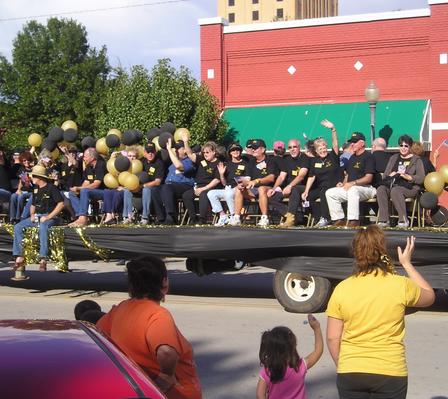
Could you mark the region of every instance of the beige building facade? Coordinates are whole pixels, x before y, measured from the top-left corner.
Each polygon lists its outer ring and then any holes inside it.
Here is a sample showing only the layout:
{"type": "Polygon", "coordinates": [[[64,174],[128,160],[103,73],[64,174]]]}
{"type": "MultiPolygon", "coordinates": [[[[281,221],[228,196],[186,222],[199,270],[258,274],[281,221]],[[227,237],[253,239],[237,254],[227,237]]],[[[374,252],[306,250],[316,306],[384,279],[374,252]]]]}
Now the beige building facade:
{"type": "Polygon", "coordinates": [[[328,17],[338,15],[338,0],[218,0],[218,16],[222,17],[228,20],[230,24],[247,24],[265,22],[283,21],[301,19],[328,17]]]}

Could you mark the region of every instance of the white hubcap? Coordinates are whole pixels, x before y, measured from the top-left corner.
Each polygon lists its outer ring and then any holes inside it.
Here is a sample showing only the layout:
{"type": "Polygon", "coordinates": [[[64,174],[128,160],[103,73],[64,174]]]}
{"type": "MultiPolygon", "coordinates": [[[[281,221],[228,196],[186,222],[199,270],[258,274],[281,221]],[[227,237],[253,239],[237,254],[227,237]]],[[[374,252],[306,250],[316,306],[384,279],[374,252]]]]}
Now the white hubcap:
{"type": "Polygon", "coordinates": [[[289,273],[286,277],[284,281],[284,287],[285,291],[290,298],[295,301],[299,302],[303,302],[308,301],[312,297],[314,293],[316,288],[314,278],[310,276],[309,280],[302,279],[304,278],[296,273],[289,273]]]}

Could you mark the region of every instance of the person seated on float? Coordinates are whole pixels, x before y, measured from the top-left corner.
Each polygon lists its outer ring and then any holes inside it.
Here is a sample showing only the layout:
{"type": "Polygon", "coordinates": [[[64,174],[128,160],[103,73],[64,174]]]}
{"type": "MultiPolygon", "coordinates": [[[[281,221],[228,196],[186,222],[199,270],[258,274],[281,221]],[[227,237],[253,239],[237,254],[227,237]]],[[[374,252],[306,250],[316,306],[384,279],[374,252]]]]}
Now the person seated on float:
{"type": "Polygon", "coordinates": [[[249,165],[249,172],[245,179],[239,180],[235,193],[235,213],[234,218],[228,223],[233,226],[237,226],[241,224],[241,213],[243,208],[244,200],[258,199],[259,207],[262,215],[258,223],[259,227],[266,227],[269,225],[268,212],[268,198],[267,193],[274,183],[275,177],[275,165],[271,156],[269,159],[266,155],[266,145],[263,139],[257,139],[252,141],[251,146],[253,153],[253,158],[249,165]]]}
{"type": "Polygon", "coordinates": [[[407,135],[403,135],[398,138],[399,153],[392,156],[387,164],[382,183],[377,190],[378,214],[378,224],[381,228],[390,226],[389,217],[389,201],[391,201],[398,214],[398,228],[407,228],[409,225],[406,206],[406,198],[415,198],[421,189],[425,176],[425,172],[423,163],[420,157],[411,153],[411,148],[413,141],[411,137],[407,135]]]}
{"type": "MultiPolygon", "coordinates": [[[[136,191],[141,193],[142,203],[141,225],[147,225],[151,220],[151,214],[150,214],[152,198],[152,192],[154,188],[160,186],[164,179],[166,172],[166,168],[164,163],[161,159],[157,157],[157,152],[154,143],[150,142],[145,146],[143,164],[143,170],[147,175],[147,181],[136,191]]],[[[134,193],[127,189],[124,190],[123,215],[123,219],[125,223],[132,221],[133,209],[133,199],[135,192],[134,193]]]]}
{"type": "Polygon", "coordinates": [[[194,185],[194,177],[195,169],[194,164],[186,153],[184,141],[177,142],[172,148],[172,140],[168,139],[167,146],[169,157],[171,161],[164,184],[154,187],[152,194],[157,221],[158,223],[170,225],[177,223],[177,205],[176,200],[181,199],[184,192],[192,189],[194,185]]]}
{"type": "MultiPolygon", "coordinates": [[[[125,213],[123,210],[124,206],[124,194],[127,190],[123,186],[119,185],[118,187],[113,189],[105,188],[104,191],[102,213],[105,214],[104,224],[109,225],[116,224],[118,215],[123,211],[123,216],[125,213]]],[[[118,156],[123,156],[124,161],[126,157],[130,163],[138,158],[138,149],[131,147],[126,150],[114,152],[111,156],[111,158],[114,159],[118,156]]],[[[132,223],[132,207],[131,209],[131,213],[129,218],[124,217],[123,222],[126,223],[132,223]]]]}
{"type": "Polygon", "coordinates": [[[37,165],[32,169],[31,176],[33,184],[37,189],[33,195],[32,202],[30,209],[30,217],[21,221],[14,226],[13,251],[13,256],[16,257],[14,268],[16,270],[24,266],[23,247],[24,230],[28,227],[39,227],[39,237],[40,247],[39,252],[40,262],[39,271],[45,271],[47,267],[48,245],[49,228],[60,223],[58,217],[64,206],[63,197],[59,190],[52,183],[46,169],[41,165],[37,165]]]}
{"type": "Polygon", "coordinates": [[[106,163],[94,148],[87,148],[83,154],[83,163],[84,167],[83,176],[83,181],[81,186],[75,186],[71,187],[69,197],[77,218],[74,222],[68,226],[77,227],[88,225],[88,209],[90,200],[103,200],[104,196],[104,190],[105,186],[103,180],[107,172],[106,163]]]}
{"type": "Polygon", "coordinates": [[[360,225],[360,201],[364,201],[374,198],[376,194],[376,190],[372,185],[373,176],[375,172],[375,167],[373,158],[371,153],[366,151],[365,144],[365,135],[359,132],[354,132],[349,141],[355,144],[353,146],[354,153],[350,158],[346,167],[346,174],[344,180],[337,183],[336,187],[331,188],[326,192],[326,196],[330,212],[331,218],[335,226],[343,226],[356,227],[360,225]],[[347,216],[348,222],[347,224],[342,206],[342,202],[347,202],[347,216]]]}
{"type": "Polygon", "coordinates": [[[242,147],[238,142],[230,144],[227,151],[229,158],[226,162],[221,162],[217,165],[221,183],[225,187],[222,189],[213,189],[208,191],[207,195],[212,207],[212,212],[220,215],[218,222],[214,225],[220,227],[226,225],[234,217],[235,211],[235,188],[237,185],[237,180],[246,175],[249,163],[242,157],[242,147]],[[224,210],[221,201],[225,200],[230,216],[230,218],[224,210]]]}
{"type": "Polygon", "coordinates": [[[20,166],[16,168],[17,174],[13,177],[18,177],[18,186],[16,191],[11,195],[9,213],[11,223],[15,223],[21,220],[21,216],[27,200],[31,197],[33,188],[32,180],[30,176],[31,171],[34,164],[34,157],[29,151],[20,152],[19,158],[20,166]]]}
{"type": "MultiPolygon", "coordinates": [[[[423,164],[425,173],[425,177],[428,174],[436,171],[435,165],[431,162],[430,158],[425,155],[425,151],[423,143],[419,141],[413,141],[412,145],[411,146],[411,153],[417,156],[419,156],[423,164]]],[[[434,157],[435,161],[436,157],[434,157]]]]}
{"type": "Polygon", "coordinates": [[[324,227],[329,225],[331,218],[325,193],[330,188],[335,187],[338,182],[341,181],[343,172],[340,166],[339,152],[337,132],[335,126],[332,122],[325,119],[320,123],[325,127],[331,130],[332,144],[331,151],[329,151],[327,141],[320,137],[316,139],[312,143],[307,145],[317,154],[310,159],[310,167],[306,184],[305,189],[300,198],[304,201],[309,201],[313,218],[317,221],[316,227],[324,227]],[[318,198],[320,202],[316,202],[318,198]]]}
{"type": "Polygon", "coordinates": [[[269,204],[285,218],[284,222],[280,224],[280,227],[291,227],[297,224],[296,215],[299,209],[303,215],[303,210],[301,206],[301,195],[306,187],[302,184],[305,182],[310,166],[310,158],[300,152],[300,142],[296,138],[288,141],[289,154],[284,157],[281,166],[281,170],[272,188],[268,190],[267,195],[269,199],[269,204]],[[283,202],[284,198],[290,198],[287,205],[283,202]]]}
{"type": "Polygon", "coordinates": [[[5,153],[2,147],[0,147],[0,206],[5,203],[9,205],[10,198],[12,193],[11,180],[11,170],[10,166],[7,161],[5,153]]]}
{"type": "Polygon", "coordinates": [[[210,203],[207,196],[208,191],[218,186],[220,183],[218,168],[219,161],[217,157],[217,144],[211,140],[202,146],[200,155],[195,153],[191,150],[188,141],[188,135],[184,134],[181,138],[184,143],[185,149],[187,155],[195,165],[196,172],[194,179],[195,183],[194,187],[184,192],[182,196],[184,204],[188,212],[191,224],[201,223],[206,225],[210,203]],[[197,218],[196,213],[195,198],[199,197],[199,219],[197,218]]]}

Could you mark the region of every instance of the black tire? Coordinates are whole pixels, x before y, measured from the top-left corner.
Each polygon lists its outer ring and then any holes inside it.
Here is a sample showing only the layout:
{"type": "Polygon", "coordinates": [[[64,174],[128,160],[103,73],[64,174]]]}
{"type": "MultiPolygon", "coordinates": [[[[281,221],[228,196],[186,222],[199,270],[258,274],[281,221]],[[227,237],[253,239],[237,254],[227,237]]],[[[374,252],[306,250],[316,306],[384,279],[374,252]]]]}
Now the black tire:
{"type": "Polygon", "coordinates": [[[311,313],[320,311],[326,306],[332,290],[332,286],[329,280],[323,277],[311,276],[304,276],[299,273],[294,273],[280,270],[275,273],[273,281],[273,288],[275,296],[279,302],[288,312],[299,313],[311,313]]]}

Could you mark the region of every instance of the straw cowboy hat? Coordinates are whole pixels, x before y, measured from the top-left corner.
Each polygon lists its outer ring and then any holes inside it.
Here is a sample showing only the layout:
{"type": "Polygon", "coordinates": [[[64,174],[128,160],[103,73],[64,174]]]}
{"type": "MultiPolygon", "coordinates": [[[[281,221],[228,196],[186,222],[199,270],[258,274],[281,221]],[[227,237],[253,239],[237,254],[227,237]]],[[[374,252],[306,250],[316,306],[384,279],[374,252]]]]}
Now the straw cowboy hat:
{"type": "Polygon", "coordinates": [[[51,179],[48,175],[47,170],[44,166],[40,165],[37,165],[33,167],[31,173],[31,177],[37,177],[49,180],[51,179]]]}

